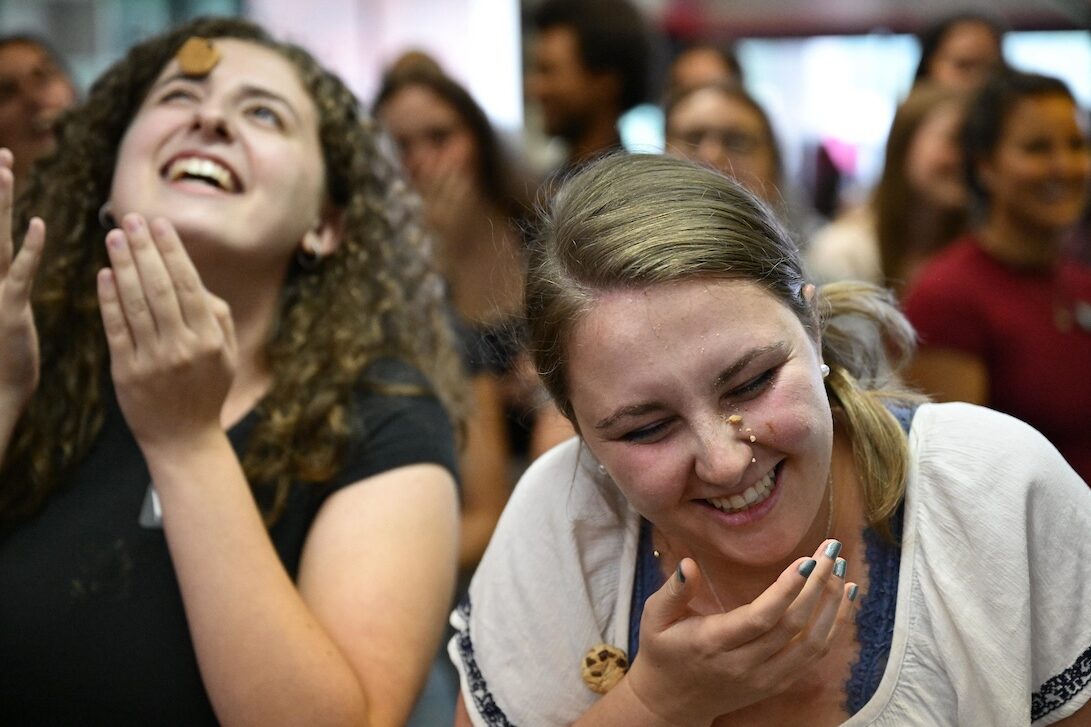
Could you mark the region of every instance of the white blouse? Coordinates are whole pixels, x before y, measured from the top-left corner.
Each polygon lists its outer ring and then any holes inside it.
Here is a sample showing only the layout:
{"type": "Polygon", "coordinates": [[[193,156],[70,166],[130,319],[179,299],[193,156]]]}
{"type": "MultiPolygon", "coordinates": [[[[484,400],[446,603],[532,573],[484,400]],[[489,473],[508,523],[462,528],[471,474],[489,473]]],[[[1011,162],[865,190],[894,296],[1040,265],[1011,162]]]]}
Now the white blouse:
{"type": "MultiPolygon", "coordinates": [[[[987,409],[964,404],[924,404],[917,410],[909,436],[910,460],[893,637],[886,667],[874,696],[844,725],[1012,725],[1046,725],[1072,714],[1091,697],[1091,490],[1041,435],[1021,421],[987,409]]],[[[537,459],[517,486],[471,584],[467,601],[451,615],[457,631],[448,650],[461,675],[463,697],[474,725],[567,725],[579,717],[599,697],[582,682],[581,663],[589,648],[604,642],[626,649],[640,519],[575,438],[537,459]]]]}

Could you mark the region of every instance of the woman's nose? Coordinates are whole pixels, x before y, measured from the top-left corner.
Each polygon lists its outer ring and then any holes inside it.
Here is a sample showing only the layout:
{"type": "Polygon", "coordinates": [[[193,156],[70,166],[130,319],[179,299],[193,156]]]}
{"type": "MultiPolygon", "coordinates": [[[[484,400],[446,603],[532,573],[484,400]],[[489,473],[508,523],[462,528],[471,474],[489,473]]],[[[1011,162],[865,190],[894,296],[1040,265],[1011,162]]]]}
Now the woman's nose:
{"type": "Polygon", "coordinates": [[[234,135],[227,117],[221,109],[212,104],[202,104],[196,108],[193,125],[194,129],[206,136],[220,140],[232,140],[234,135]]]}
{"type": "Polygon", "coordinates": [[[733,425],[726,421],[704,425],[696,435],[695,474],[703,481],[713,484],[730,486],[738,483],[752,462],[753,452],[749,442],[744,439],[733,425]]]}

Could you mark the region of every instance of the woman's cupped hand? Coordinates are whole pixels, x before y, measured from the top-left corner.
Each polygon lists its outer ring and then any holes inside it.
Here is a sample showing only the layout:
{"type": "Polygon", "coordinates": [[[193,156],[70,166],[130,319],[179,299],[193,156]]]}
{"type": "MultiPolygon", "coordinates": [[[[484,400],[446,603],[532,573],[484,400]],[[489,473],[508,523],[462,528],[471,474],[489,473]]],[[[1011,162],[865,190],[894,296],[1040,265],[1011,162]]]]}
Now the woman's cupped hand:
{"type": "Polygon", "coordinates": [[[752,602],[724,613],[700,616],[690,607],[700,590],[704,576],[693,559],[684,559],[663,587],[647,600],[641,621],[640,650],[625,681],[645,708],[668,724],[707,725],[719,717],[781,693],[806,673],[806,669],[827,653],[841,629],[851,620],[856,589],[834,571],[836,541],[825,541],[812,558],[797,560],[752,602]]]}
{"type": "Polygon", "coordinates": [[[205,289],[172,224],[161,218],[148,222],[138,214],[126,214],[120,227],[109,232],[105,239],[111,266],[98,272],[98,292],[101,314],[111,358],[111,372],[120,407],[134,436],[145,453],[154,448],[185,447],[206,434],[221,433],[220,412],[233,379],[237,360],[237,348],[231,313],[226,303],[205,289]]]}

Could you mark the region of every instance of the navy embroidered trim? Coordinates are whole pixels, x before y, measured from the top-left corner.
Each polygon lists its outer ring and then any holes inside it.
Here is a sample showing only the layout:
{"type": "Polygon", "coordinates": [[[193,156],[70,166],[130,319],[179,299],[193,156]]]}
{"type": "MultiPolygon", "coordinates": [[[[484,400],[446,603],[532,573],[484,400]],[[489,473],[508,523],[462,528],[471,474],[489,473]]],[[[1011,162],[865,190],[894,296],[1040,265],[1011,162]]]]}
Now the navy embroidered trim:
{"type": "Polygon", "coordinates": [[[469,595],[459,604],[458,610],[466,626],[456,634],[456,644],[464,666],[471,696],[474,702],[473,707],[490,727],[514,727],[502,710],[498,707],[476,662],[469,626],[471,610],[469,595]]]}
{"type": "Polygon", "coordinates": [[[1064,705],[1091,683],[1091,647],[1087,648],[1072,665],[1059,674],[1048,679],[1031,697],[1031,722],[1035,721],[1064,705]]]}

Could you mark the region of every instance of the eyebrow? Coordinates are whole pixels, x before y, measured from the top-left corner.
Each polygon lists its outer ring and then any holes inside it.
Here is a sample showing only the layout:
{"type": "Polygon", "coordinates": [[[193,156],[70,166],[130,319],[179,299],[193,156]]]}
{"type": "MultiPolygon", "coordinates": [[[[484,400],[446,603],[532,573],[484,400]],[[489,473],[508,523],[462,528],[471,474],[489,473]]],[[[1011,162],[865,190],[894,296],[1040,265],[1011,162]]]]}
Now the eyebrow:
{"type": "Polygon", "coordinates": [[[723,385],[734,377],[754,360],[772,352],[787,353],[788,349],[787,342],[780,341],[772,344],[752,349],[721,371],[714,381],[711,387],[713,391],[720,389],[723,385]]]}
{"type": "Polygon", "coordinates": [[[594,425],[594,429],[601,430],[609,428],[622,418],[639,416],[651,411],[662,408],[661,404],[654,402],[631,405],[622,407],[611,414],[594,425]]]}
{"type": "MultiPolygon", "coordinates": [[[[714,391],[719,389],[756,359],[773,352],[782,353],[787,353],[789,348],[786,342],[781,341],[768,345],[759,347],[748,351],[718,374],[710,388],[714,391]]],[[[657,402],[645,402],[621,407],[595,424],[593,429],[598,430],[607,429],[623,418],[640,416],[654,410],[660,409],[664,406],[657,402]]]]}
{"type": "MultiPolygon", "coordinates": [[[[281,95],[262,87],[249,84],[244,84],[240,89],[238,95],[244,98],[261,98],[277,102],[285,107],[298,122],[299,115],[292,103],[288,99],[281,95]]],[[[198,77],[178,71],[154,84],[149,91],[149,94],[170,83],[178,80],[199,84],[204,84],[209,75],[198,77]]]]}

